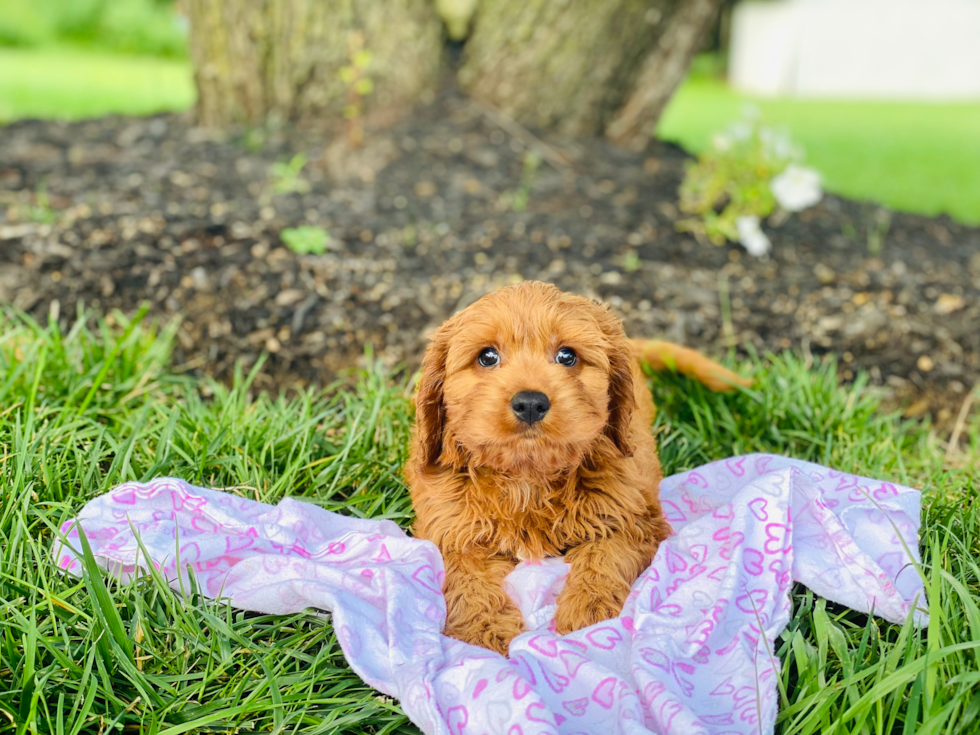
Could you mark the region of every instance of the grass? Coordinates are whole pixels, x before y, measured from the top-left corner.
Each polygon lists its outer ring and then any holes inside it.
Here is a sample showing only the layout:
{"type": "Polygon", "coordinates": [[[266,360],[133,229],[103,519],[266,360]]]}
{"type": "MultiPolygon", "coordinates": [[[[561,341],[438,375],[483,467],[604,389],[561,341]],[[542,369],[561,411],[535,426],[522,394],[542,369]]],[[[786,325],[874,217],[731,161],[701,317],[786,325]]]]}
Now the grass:
{"type": "Polygon", "coordinates": [[[766,123],[788,127],[795,141],[806,147],[807,163],[822,172],[826,189],[851,198],[873,200],[898,210],[934,215],[946,213],[965,223],[980,224],[980,102],[951,104],[780,99],[754,99],[734,92],[721,81],[693,74],[671,101],[658,126],[658,136],[696,152],[705,149],[712,136],[739,118],[747,101],[757,104],[766,123]]]}
{"type": "Polygon", "coordinates": [[[72,46],[48,46],[40,48],[0,48],[0,122],[26,118],[84,119],[112,114],[145,115],[163,111],[188,109],[194,103],[195,93],[190,65],[186,60],[119,54],[72,46]]]}
{"type": "MultiPolygon", "coordinates": [[[[291,494],[343,513],[410,523],[411,511],[400,474],[411,418],[405,388],[369,371],[355,388],[304,393],[292,398],[252,395],[249,376],[238,375],[230,388],[172,373],[168,367],[173,328],[158,329],[115,314],[105,320],[79,319],[70,333],[11,313],[0,317],[0,733],[103,733],[119,728],[157,733],[252,730],[371,733],[416,732],[396,705],[365,686],[346,666],[329,621],[312,614],[279,617],[244,613],[194,595],[185,601],[152,577],[123,585],[90,567],[81,580],[57,572],[48,557],[54,531],[87,500],[122,482],[169,474],[203,485],[235,488],[267,503],[291,494]]],[[[942,448],[926,426],[879,413],[877,400],[860,382],[840,388],[831,362],[809,368],[801,359],[786,355],[755,362],[760,388],[724,397],[670,376],[656,381],[661,457],[668,473],[742,451],[778,452],[926,488],[922,549],[933,624],[926,632],[888,624],[827,603],[797,586],[792,621],[776,645],[782,662],[780,733],[975,733],[980,725],[980,516],[977,472],[944,465],[942,448]]],[[[980,455],[980,426],[972,422],[967,457],[980,455]]]]}

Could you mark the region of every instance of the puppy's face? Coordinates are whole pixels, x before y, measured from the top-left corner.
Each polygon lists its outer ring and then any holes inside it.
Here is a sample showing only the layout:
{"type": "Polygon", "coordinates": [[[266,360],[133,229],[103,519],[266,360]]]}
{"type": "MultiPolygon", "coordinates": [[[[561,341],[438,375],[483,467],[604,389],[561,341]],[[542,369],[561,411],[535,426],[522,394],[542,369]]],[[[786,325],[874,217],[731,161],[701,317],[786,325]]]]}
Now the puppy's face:
{"type": "Polygon", "coordinates": [[[433,436],[420,438],[434,444],[430,460],[457,464],[462,456],[473,466],[505,471],[533,471],[552,475],[574,466],[599,442],[618,445],[624,454],[629,452],[626,435],[632,399],[632,370],[626,342],[618,321],[603,307],[544,284],[528,283],[491,293],[459,314],[438,332],[428,353],[419,392],[418,432],[432,432],[433,436]],[[426,401],[437,401],[438,418],[426,424],[426,401]],[[434,394],[427,380],[439,382],[434,394]]]}

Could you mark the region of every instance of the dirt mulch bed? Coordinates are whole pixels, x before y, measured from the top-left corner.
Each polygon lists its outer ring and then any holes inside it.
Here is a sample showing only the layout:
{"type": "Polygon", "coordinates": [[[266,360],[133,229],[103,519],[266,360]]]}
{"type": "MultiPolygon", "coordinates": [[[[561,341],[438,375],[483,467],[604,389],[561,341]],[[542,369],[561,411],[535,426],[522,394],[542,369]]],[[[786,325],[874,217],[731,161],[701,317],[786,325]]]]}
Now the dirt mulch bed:
{"type": "Polygon", "coordinates": [[[339,141],[311,131],[243,131],[223,136],[196,128],[185,115],[105,119],[75,123],[24,121],[0,129],[0,300],[43,317],[55,307],[66,320],[78,306],[133,312],[146,300],[157,317],[183,314],[177,359],[202,372],[227,378],[237,359],[249,367],[264,350],[271,354],[260,383],[268,387],[327,381],[362,361],[366,342],[388,363],[416,367],[429,330],[456,310],[497,286],[532,277],[609,301],[620,311],[631,335],[664,337],[719,353],[727,346],[839,354],[845,379],[861,368],[918,412],[938,409],[946,419],[980,375],[980,230],[938,218],[884,212],[880,207],[833,197],[769,230],[775,251],[769,260],[753,260],[736,247],[714,247],[677,231],[677,190],[688,155],[676,147],[656,142],[645,154],[629,154],[598,141],[541,140],[450,93],[389,130],[369,134],[365,148],[352,156],[339,141]],[[327,254],[298,256],[282,245],[279,232],[298,225],[320,225],[332,235],[327,254]],[[298,151],[309,158],[299,180],[273,169],[298,151]],[[526,166],[531,149],[544,160],[533,174],[526,166]]]}

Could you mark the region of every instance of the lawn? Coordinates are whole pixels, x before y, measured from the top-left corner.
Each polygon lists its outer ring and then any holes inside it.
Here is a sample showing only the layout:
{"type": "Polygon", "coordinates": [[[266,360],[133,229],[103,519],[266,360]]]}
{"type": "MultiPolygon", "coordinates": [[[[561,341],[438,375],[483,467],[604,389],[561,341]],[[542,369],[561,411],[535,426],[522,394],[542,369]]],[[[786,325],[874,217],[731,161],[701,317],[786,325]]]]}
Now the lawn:
{"type": "Polygon", "coordinates": [[[698,75],[686,81],[672,100],[658,126],[658,136],[679,143],[691,151],[704,150],[712,136],[739,118],[747,101],[759,106],[764,122],[788,128],[794,140],[805,147],[807,163],[821,172],[827,190],[852,198],[878,201],[894,209],[931,215],[946,213],[966,223],[980,224],[980,102],[949,104],[781,99],[753,99],[737,94],[720,81],[698,75]]]}
{"type": "Polygon", "coordinates": [[[191,70],[187,60],[102,52],[83,47],[55,46],[38,48],[0,48],[0,122],[24,118],[82,119],[112,114],[142,115],[171,110],[185,110],[193,104],[195,95],[191,70]]]}
{"type": "MultiPolygon", "coordinates": [[[[48,557],[54,531],[87,500],[125,481],[175,474],[193,483],[232,488],[268,503],[293,495],[343,513],[409,523],[412,515],[400,473],[411,419],[406,386],[374,371],[363,375],[358,386],[284,397],[252,394],[249,376],[239,376],[231,388],[181,375],[169,366],[173,328],[159,329],[117,316],[80,321],[68,333],[7,313],[0,326],[0,732],[103,733],[119,728],[171,735],[192,731],[415,732],[397,706],[362,684],[346,665],[328,619],[309,614],[278,617],[244,613],[196,596],[186,601],[149,579],[123,584],[95,573],[76,580],[57,571],[48,557]]],[[[838,385],[833,363],[811,366],[788,354],[750,364],[759,377],[758,389],[723,397],[671,376],[656,380],[661,455],[666,471],[673,472],[732,454],[759,451],[780,453],[925,488],[922,549],[933,624],[926,632],[893,625],[826,603],[801,587],[794,589],[794,616],[776,647],[783,666],[781,681],[781,733],[974,733],[980,725],[980,513],[977,470],[965,469],[980,453],[980,427],[975,419],[966,427],[972,445],[950,464],[929,426],[882,414],[860,378],[848,388],[838,385]]]]}

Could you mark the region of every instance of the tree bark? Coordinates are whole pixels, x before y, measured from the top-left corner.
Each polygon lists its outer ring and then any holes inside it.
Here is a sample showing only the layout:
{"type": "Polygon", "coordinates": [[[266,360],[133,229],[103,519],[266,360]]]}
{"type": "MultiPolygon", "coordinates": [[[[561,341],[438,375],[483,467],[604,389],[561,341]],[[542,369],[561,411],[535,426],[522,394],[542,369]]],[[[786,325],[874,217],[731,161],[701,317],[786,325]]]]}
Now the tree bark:
{"type": "Polygon", "coordinates": [[[575,137],[602,134],[616,121],[616,142],[633,145],[641,139],[648,139],[663,104],[676,87],[722,0],[481,0],[464,51],[464,62],[458,75],[462,88],[473,97],[521,123],[575,137]]]}
{"type": "Polygon", "coordinates": [[[670,99],[683,79],[694,56],[700,47],[704,36],[720,9],[723,0],[686,0],[671,18],[658,43],[644,61],[636,80],[633,92],[606,129],[605,134],[613,143],[632,148],[643,148],[654,131],[655,125],[670,99]]]}
{"type": "Polygon", "coordinates": [[[186,5],[191,25],[190,45],[198,94],[198,116],[203,125],[220,126],[238,122],[259,123],[273,117],[303,122],[342,119],[350,98],[350,85],[342,79],[341,68],[351,65],[351,36],[356,33],[371,57],[363,75],[373,82],[373,89],[363,97],[363,113],[398,112],[412,105],[424,91],[434,88],[439,73],[443,31],[430,0],[189,0],[186,5]]]}

